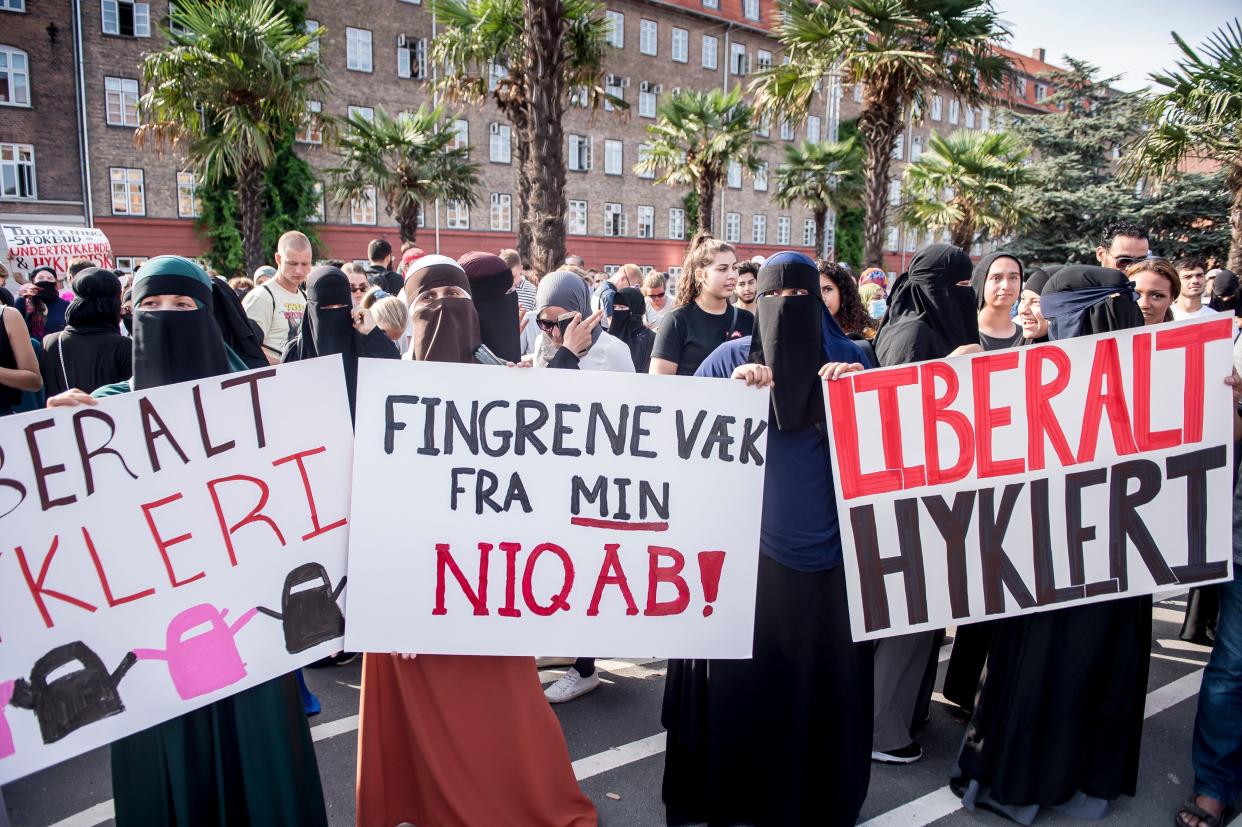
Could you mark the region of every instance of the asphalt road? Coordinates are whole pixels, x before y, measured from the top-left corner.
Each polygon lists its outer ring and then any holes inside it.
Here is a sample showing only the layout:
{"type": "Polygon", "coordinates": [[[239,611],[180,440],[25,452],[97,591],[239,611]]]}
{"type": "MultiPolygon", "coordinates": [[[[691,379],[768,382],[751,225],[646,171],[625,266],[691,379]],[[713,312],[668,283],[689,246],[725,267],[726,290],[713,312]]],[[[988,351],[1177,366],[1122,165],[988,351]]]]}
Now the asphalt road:
{"type": "MultiPolygon", "coordinates": [[[[602,825],[662,825],[664,813],[660,793],[663,764],[663,732],[659,720],[665,669],[664,661],[600,661],[603,688],[557,709],[581,786],[597,805],[602,825]]],[[[1190,745],[1200,674],[1209,650],[1177,640],[1185,598],[1175,596],[1156,605],[1147,712],[1137,797],[1119,801],[1103,825],[1170,825],[1177,804],[1186,798],[1191,786],[1190,745]]],[[[933,703],[931,723],[918,734],[926,755],[919,763],[901,767],[874,765],[869,793],[860,821],[868,827],[916,827],[920,825],[1000,825],[1010,823],[991,814],[966,812],[945,785],[964,727],[949,715],[943,703],[933,703]]],[[[102,748],[4,787],[5,807],[14,826],[92,827],[112,823],[108,751],[102,748]]],[[[361,662],[329,670],[307,670],[308,681],[321,700],[324,712],[311,720],[330,821],[335,825],[353,824],[357,712],[361,662]]],[[[1071,824],[1070,820],[1045,812],[1036,823],[1043,825],[1071,824]]],[[[560,670],[543,670],[545,684],[559,676],[560,670]]],[[[942,650],[941,677],[950,650],[942,650]]]]}

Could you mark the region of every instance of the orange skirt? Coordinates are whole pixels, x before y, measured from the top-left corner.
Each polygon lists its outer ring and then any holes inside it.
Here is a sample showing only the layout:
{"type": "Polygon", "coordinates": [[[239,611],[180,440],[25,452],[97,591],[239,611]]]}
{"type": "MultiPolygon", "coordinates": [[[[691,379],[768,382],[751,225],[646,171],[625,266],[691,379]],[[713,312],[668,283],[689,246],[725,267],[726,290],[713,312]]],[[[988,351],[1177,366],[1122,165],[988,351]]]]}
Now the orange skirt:
{"type": "Polygon", "coordinates": [[[582,793],[574,776],[562,731],[543,694],[532,658],[421,655],[409,661],[395,655],[369,653],[364,656],[356,793],[356,823],[362,827],[393,827],[405,821],[421,827],[491,827],[541,825],[552,827],[592,827],[598,823],[593,803],[582,793]]]}

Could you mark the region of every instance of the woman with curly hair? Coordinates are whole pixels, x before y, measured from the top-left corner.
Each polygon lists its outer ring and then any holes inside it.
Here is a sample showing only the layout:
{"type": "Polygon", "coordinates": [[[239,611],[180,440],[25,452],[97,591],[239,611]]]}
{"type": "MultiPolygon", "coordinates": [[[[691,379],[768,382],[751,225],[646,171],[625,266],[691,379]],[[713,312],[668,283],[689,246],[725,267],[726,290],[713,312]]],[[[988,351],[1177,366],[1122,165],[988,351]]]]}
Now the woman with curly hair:
{"type": "Polygon", "coordinates": [[[853,339],[861,338],[872,339],[876,332],[876,323],[869,315],[863,305],[859,291],[849,274],[837,264],[821,260],[816,262],[819,275],[821,297],[834,319],[845,334],[853,339]]]}

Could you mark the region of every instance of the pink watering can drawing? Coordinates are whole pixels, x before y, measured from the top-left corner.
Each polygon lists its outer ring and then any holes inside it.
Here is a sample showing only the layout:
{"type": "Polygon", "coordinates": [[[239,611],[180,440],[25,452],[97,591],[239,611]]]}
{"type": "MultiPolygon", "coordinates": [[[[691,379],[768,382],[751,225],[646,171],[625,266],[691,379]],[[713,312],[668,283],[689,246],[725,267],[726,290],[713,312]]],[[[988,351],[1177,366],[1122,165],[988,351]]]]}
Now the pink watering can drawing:
{"type": "Polygon", "coordinates": [[[4,715],[4,709],[8,704],[14,693],[15,681],[0,681],[0,760],[14,754],[15,749],[11,731],[4,715]]]}
{"type": "Polygon", "coordinates": [[[252,608],[244,613],[230,626],[224,619],[229,610],[219,610],[209,604],[200,604],[184,610],[172,619],[166,631],[166,649],[133,649],[134,654],[141,660],[165,660],[174,685],[182,699],[186,700],[223,689],[243,679],[247,673],[234,639],[239,630],[256,615],[257,610],[252,608]]]}

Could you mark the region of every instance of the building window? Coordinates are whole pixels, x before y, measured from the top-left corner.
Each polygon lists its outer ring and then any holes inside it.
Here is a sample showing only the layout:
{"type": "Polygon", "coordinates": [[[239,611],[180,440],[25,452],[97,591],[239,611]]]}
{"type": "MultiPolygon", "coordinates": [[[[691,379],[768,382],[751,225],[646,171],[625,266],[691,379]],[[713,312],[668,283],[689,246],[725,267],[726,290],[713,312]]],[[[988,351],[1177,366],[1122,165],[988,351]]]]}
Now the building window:
{"type": "Polygon", "coordinates": [[[902,182],[900,178],[894,178],[889,181],[889,191],[888,196],[890,205],[895,206],[899,205],[901,200],[901,190],[902,182]]]}
{"type": "Polygon", "coordinates": [[[621,140],[605,140],[605,167],[604,171],[606,175],[623,175],[623,145],[621,140]]]}
{"type": "Polygon", "coordinates": [[[732,243],[740,243],[740,213],[734,212],[726,212],[725,231],[725,241],[732,243]]]}
{"type": "Polygon", "coordinates": [[[449,201],[446,205],[446,225],[447,229],[468,230],[470,227],[469,206],[463,201],[449,201]]]}
{"type": "Polygon", "coordinates": [[[726,179],[728,188],[739,189],[742,187],[742,167],[739,162],[733,161],[728,164],[726,179]]]}
{"type": "Polygon", "coordinates": [[[568,167],[569,171],[578,171],[582,172],[589,171],[592,167],[592,160],[593,138],[586,136],[570,134],[568,138],[569,150],[568,167]]]}
{"type": "Polygon", "coordinates": [[[105,76],[105,107],[107,124],[126,127],[135,127],[139,125],[137,108],[138,102],[138,80],[105,76]]]}
{"type": "Polygon", "coordinates": [[[354,71],[365,72],[372,72],[372,34],[369,30],[346,27],[347,45],[347,68],[354,71]]]}
{"type": "Polygon", "coordinates": [[[780,136],[782,140],[789,141],[795,140],[795,133],[793,124],[783,119],[780,123],[780,136]]]}
{"type": "Polygon", "coordinates": [[[101,0],[102,30],[104,34],[137,37],[150,37],[150,12],[148,3],[138,3],[131,0],[101,0]]]}
{"type": "Polygon", "coordinates": [[[398,77],[424,80],[427,75],[427,38],[410,38],[401,34],[397,39],[398,77]]]}
{"type": "Polygon", "coordinates": [[[1044,101],[1048,96],[1048,85],[1041,83],[1037,83],[1035,86],[1035,99],[1038,103],[1044,101]]]}
{"type": "Polygon", "coordinates": [[[490,161],[497,163],[511,164],[511,128],[508,124],[492,123],[490,127],[490,161]]]}
{"type": "Polygon", "coordinates": [[[347,115],[350,120],[357,118],[364,120],[369,123],[373,123],[374,119],[374,109],[371,107],[349,105],[347,115]]]}
{"type": "Polygon", "coordinates": [[[754,191],[768,191],[768,161],[762,161],[754,173],[754,191]]]}
{"type": "Polygon", "coordinates": [[[510,232],[512,228],[512,196],[507,193],[491,193],[490,224],[492,231],[510,232]]]}
{"type": "Polygon", "coordinates": [[[24,52],[12,47],[0,46],[0,104],[30,106],[29,68],[28,55],[24,52]]]}
{"type": "Polygon", "coordinates": [[[326,221],[326,210],[324,185],[322,181],[317,180],[313,182],[312,195],[316,205],[316,211],[307,218],[310,222],[322,223],[326,221]]]}
{"type": "Polygon", "coordinates": [[[910,159],[913,162],[918,161],[921,157],[923,150],[923,137],[920,135],[916,135],[912,137],[910,159]]]}
{"type": "Polygon", "coordinates": [[[886,227],[885,248],[889,251],[893,252],[897,251],[899,244],[899,233],[898,228],[894,227],[886,227]]]}
{"type": "Polygon", "coordinates": [[[809,247],[814,247],[815,243],[815,221],[812,219],[804,219],[802,246],[809,247]]]}
{"type": "Polygon", "coordinates": [[[790,242],[791,232],[791,219],[787,216],[778,216],[777,225],[776,243],[781,246],[788,246],[790,242]]]}
{"type": "Polygon", "coordinates": [[[766,244],[766,232],[767,228],[765,215],[755,214],[752,219],[752,243],[757,244],[766,244]]]}
{"type": "Polygon", "coordinates": [[[684,209],[680,208],[670,208],[668,211],[668,239],[679,240],[685,239],[685,216],[684,209]]]}
{"type": "Polygon", "coordinates": [[[650,206],[638,206],[636,211],[637,225],[637,237],[648,239],[655,237],[654,226],[654,207],[650,206]]]}
{"type": "Polygon", "coordinates": [[[985,131],[990,130],[990,107],[985,105],[980,108],[979,123],[980,129],[985,131]]]}
{"type": "Polygon", "coordinates": [[[719,9],[719,0],[702,0],[702,4],[704,8],[715,9],[719,9]]]}
{"type": "Polygon", "coordinates": [[[770,121],[768,117],[760,118],[756,127],[756,135],[763,138],[769,137],[770,131],[770,121]]]}
{"type": "Polygon", "coordinates": [[[816,253],[822,253],[835,247],[835,235],[836,221],[835,212],[830,211],[826,219],[824,229],[824,239],[823,250],[816,253]]]}
{"type": "Polygon", "coordinates": [[[658,25],[656,21],[642,19],[640,22],[640,38],[639,49],[641,54],[653,56],[657,55],[658,49],[658,25]]]}
{"type": "Polygon", "coordinates": [[[730,46],[730,72],[736,76],[743,76],[749,73],[749,61],[746,45],[741,43],[732,43],[730,46]]]}
{"type": "MultiPolygon", "coordinates": [[[[309,34],[317,32],[319,28],[319,21],[311,19],[304,19],[303,32],[309,34]]],[[[320,48],[320,39],[317,34],[310,42],[308,46],[308,50],[315,54],[319,54],[320,48]]]]}
{"type": "Polygon", "coordinates": [[[578,200],[570,200],[568,203],[566,227],[567,233],[571,235],[587,235],[588,206],[586,201],[578,200]]]}
{"type": "Polygon", "coordinates": [[[1027,94],[1027,79],[1024,77],[1015,77],[1015,91],[1018,98],[1025,99],[1027,94]]]}
{"type": "Polygon", "coordinates": [[[969,129],[974,129],[976,124],[976,115],[975,117],[976,109],[972,106],[967,106],[965,112],[965,127],[969,129]]]}
{"type": "Polygon", "coordinates": [[[116,256],[114,261],[117,271],[126,274],[132,274],[136,272],[149,261],[149,257],[141,256],[137,257],[131,256],[116,256]]]}
{"type": "Polygon", "coordinates": [[[506,67],[500,64],[491,61],[488,65],[488,93],[494,92],[498,87],[500,81],[508,77],[508,72],[506,67]]]}
{"type": "MultiPolygon", "coordinates": [[[[639,165],[649,156],[651,149],[650,145],[646,144],[640,144],[637,151],[637,158],[639,165]]],[[[637,177],[644,179],[654,179],[655,175],[654,171],[648,171],[643,173],[639,173],[637,177]]]]}
{"type": "Polygon", "coordinates": [[[306,116],[302,126],[295,136],[297,142],[317,145],[322,143],[322,125],[320,117],[322,110],[322,102],[309,99],[306,103],[306,116]]]}
{"type": "Polygon", "coordinates": [[[680,28],[672,27],[671,52],[671,59],[675,62],[688,63],[688,47],[689,35],[688,30],[680,28]]]}
{"type": "Polygon", "coordinates": [[[918,247],[918,234],[917,230],[906,230],[905,235],[905,252],[912,253],[916,252],[918,247]]]}
{"type": "Polygon", "coordinates": [[[744,16],[750,20],[757,21],[760,19],[759,0],[743,0],[743,8],[744,16]]]}
{"type": "Polygon", "coordinates": [[[464,149],[469,147],[469,122],[465,119],[455,119],[453,123],[453,128],[455,133],[455,137],[451,147],[453,149],[464,149]]]}
{"type": "Polygon", "coordinates": [[[0,0],[0,11],[25,12],[25,0],[0,0]]]}
{"type": "Polygon", "coordinates": [[[948,119],[950,124],[955,125],[959,123],[961,105],[959,99],[952,99],[949,103],[949,114],[948,119]]]}
{"type": "Polygon", "coordinates": [[[110,168],[111,198],[112,214],[117,215],[125,215],[138,216],[145,215],[145,203],[144,174],[142,169],[122,168],[110,168]]]}
{"type": "Polygon", "coordinates": [[[702,50],[701,60],[703,68],[714,70],[718,68],[718,38],[712,36],[704,35],[702,41],[702,50]]]}
{"type": "Polygon", "coordinates": [[[182,171],[177,173],[178,215],[183,218],[189,218],[198,217],[201,213],[201,201],[197,191],[197,184],[196,175],[191,171],[182,171]]]}
{"type": "Polygon", "coordinates": [[[624,49],[624,13],[608,10],[605,14],[605,18],[609,25],[607,36],[607,42],[614,47],[620,49],[624,49]]]}
{"type": "Polygon", "coordinates": [[[855,83],[852,89],[852,96],[855,103],[862,103],[864,98],[864,85],[861,83],[855,83]]]}
{"type": "Polygon", "coordinates": [[[0,143],[0,198],[11,199],[37,199],[34,149],[33,145],[25,144],[0,143]]]}
{"type": "Polygon", "coordinates": [[[807,121],[807,140],[812,143],[818,143],[821,139],[821,119],[817,116],[808,116],[807,121]]]}
{"type": "Polygon", "coordinates": [[[770,69],[772,65],[772,55],[770,51],[764,50],[757,50],[756,55],[756,65],[759,70],[763,70],[770,69]]]}
{"type": "Polygon", "coordinates": [[[892,152],[892,158],[898,160],[904,159],[904,134],[899,134],[896,139],[892,152]]]}
{"type": "Polygon", "coordinates": [[[930,114],[932,121],[941,121],[943,116],[943,99],[941,95],[934,95],[931,101],[930,114]]]}
{"type": "Polygon", "coordinates": [[[644,80],[641,85],[639,94],[638,105],[638,109],[640,117],[651,118],[656,118],[657,102],[657,93],[652,90],[659,87],[644,80]]]}
{"type": "Polygon", "coordinates": [[[626,218],[621,203],[604,203],[604,235],[610,237],[618,237],[626,235],[626,218]]]}
{"type": "Polygon", "coordinates": [[[377,221],[376,192],[374,187],[367,187],[364,191],[361,198],[355,199],[351,202],[351,223],[357,225],[375,225],[377,221]]]}

